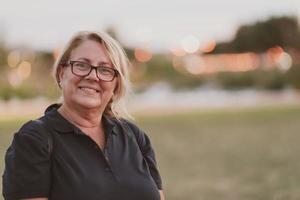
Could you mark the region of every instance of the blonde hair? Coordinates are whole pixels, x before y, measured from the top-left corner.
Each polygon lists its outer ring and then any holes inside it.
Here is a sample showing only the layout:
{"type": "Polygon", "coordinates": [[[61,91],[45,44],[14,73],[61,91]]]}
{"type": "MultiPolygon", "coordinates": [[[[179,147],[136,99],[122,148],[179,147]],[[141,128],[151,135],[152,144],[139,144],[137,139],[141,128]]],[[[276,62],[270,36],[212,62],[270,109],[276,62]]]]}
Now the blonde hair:
{"type": "Polygon", "coordinates": [[[127,56],[123,48],[119,44],[119,43],[106,33],[102,32],[84,31],[80,31],[73,36],[62,51],[57,59],[54,64],[53,70],[53,74],[59,87],[60,87],[60,83],[59,72],[63,66],[62,65],[68,61],[70,57],[72,50],[79,46],[79,45],[85,41],[90,40],[98,42],[103,45],[115,69],[119,71],[119,75],[117,77],[117,85],[112,98],[110,102],[106,107],[104,113],[110,116],[118,119],[123,118],[132,118],[128,112],[125,105],[125,99],[131,91],[131,86],[128,73],[129,61],[127,56]]]}

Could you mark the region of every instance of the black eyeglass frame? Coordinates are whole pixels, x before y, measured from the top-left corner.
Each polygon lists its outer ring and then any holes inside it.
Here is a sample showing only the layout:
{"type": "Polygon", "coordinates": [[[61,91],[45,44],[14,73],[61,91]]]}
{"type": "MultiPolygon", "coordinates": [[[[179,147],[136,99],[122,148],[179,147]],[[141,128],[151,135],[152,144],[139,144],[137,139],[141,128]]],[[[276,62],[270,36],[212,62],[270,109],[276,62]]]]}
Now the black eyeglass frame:
{"type": "Polygon", "coordinates": [[[65,67],[69,65],[71,66],[71,72],[75,75],[81,77],[85,77],[89,75],[92,71],[94,68],[96,71],[96,75],[98,79],[103,81],[110,82],[114,80],[116,76],[117,77],[119,75],[119,71],[115,69],[110,67],[100,66],[94,66],[88,63],[79,61],[68,61],[68,62],[61,65],[64,67],[65,67]],[[85,64],[90,66],[90,71],[85,75],[79,75],[75,73],[74,72],[74,68],[73,70],[74,66],[73,68],[74,63],[80,63],[85,64]],[[111,70],[113,70],[114,74],[114,75],[111,80],[104,80],[99,77],[97,69],[99,68],[111,70]]]}

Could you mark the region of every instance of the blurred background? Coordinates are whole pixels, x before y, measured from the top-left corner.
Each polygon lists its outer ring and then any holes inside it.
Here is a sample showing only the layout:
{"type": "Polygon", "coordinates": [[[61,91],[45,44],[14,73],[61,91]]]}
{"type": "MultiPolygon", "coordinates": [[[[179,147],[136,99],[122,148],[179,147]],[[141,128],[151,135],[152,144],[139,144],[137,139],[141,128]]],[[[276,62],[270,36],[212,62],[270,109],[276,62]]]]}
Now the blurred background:
{"type": "Polygon", "coordinates": [[[300,199],[299,181],[300,175],[300,161],[298,157],[300,134],[300,0],[273,1],[269,0],[261,1],[257,0],[247,1],[228,0],[221,2],[216,0],[204,1],[189,0],[183,1],[134,0],[129,2],[112,0],[108,1],[79,0],[75,2],[66,0],[40,1],[35,0],[15,1],[0,1],[0,171],[4,168],[4,154],[11,141],[13,134],[24,122],[42,115],[46,106],[59,101],[60,93],[51,74],[53,63],[66,42],[78,30],[101,30],[107,32],[122,44],[131,62],[130,74],[133,85],[133,94],[128,100],[128,106],[136,121],[149,135],[155,148],[160,170],[163,178],[166,198],[172,200],[255,199],[259,200],[276,199],[300,199]]]}

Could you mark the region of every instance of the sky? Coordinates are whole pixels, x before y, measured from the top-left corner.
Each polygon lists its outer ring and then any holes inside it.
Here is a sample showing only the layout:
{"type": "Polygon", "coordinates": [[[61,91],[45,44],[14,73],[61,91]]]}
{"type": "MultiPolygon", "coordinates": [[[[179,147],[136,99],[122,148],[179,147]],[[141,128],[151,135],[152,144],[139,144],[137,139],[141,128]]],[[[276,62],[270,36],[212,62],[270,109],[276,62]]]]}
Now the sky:
{"type": "Polygon", "coordinates": [[[200,0],[116,0],[53,0],[49,1],[43,0],[0,0],[0,39],[4,40],[7,45],[13,48],[20,46],[25,46],[42,50],[51,50],[54,48],[61,48],[74,33],[80,30],[103,30],[110,26],[114,27],[122,43],[127,46],[134,47],[142,47],[162,51],[166,50],[173,46],[177,46],[184,37],[192,35],[199,40],[200,45],[212,40],[221,41],[231,40],[240,25],[249,24],[253,23],[259,20],[266,20],[271,16],[294,15],[300,20],[300,0],[208,0],[204,1],[200,0]]]}

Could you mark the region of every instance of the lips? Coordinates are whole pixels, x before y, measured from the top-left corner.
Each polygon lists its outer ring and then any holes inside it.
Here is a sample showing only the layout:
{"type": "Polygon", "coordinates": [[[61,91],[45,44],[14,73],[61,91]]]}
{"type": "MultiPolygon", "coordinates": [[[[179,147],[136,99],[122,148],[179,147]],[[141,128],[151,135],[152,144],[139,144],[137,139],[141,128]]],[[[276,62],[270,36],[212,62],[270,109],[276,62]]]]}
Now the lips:
{"type": "Polygon", "coordinates": [[[78,88],[81,90],[89,92],[93,92],[100,93],[100,90],[99,89],[87,86],[79,86],[78,88]]]}

